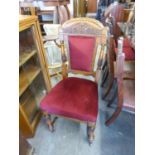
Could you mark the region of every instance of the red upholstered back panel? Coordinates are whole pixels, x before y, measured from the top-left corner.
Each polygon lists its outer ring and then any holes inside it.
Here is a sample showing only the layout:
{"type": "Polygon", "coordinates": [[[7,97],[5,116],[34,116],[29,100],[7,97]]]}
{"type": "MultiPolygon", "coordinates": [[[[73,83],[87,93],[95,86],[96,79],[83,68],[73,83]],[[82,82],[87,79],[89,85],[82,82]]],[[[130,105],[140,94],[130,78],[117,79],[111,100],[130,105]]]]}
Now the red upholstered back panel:
{"type": "Polygon", "coordinates": [[[94,52],[95,44],[95,40],[97,40],[93,37],[79,36],[68,36],[69,44],[70,59],[70,63],[71,69],[85,71],[92,71],[93,54],[94,52]]]}

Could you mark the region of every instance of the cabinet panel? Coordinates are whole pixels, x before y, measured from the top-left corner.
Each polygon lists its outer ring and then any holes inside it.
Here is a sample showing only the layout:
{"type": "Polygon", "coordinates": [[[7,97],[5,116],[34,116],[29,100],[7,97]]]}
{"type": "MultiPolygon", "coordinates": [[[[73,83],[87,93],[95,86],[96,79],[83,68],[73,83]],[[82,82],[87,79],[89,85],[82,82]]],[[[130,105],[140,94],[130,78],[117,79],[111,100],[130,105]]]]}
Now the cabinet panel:
{"type": "Polygon", "coordinates": [[[21,97],[20,100],[20,102],[21,106],[25,113],[27,117],[30,124],[31,124],[34,118],[38,111],[38,106],[37,108],[35,98],[34,96],[30,89],[28,88],[21,97]]]}
{"type": "Polygon", "coordinates": [[[88,4],[87,9],[87,13],[96,13],[97,9],[97,0],[88,0],[87,4],[88,2],[87,6],[88,4]]]}
{"type": "Polygon", "coordinates": [[[43,51],[44,51],[42,43],[41,36],[38,36],[41,34],[38,26],[37,19],[35,16],[23,16],[25,17],[20,17],[20,23],[19,21],[20,26],[19,39],[19,100],[20,106],[19,104],[20,117],[19,122],[20,120],[20,129],[24,136],[27,137],[31,137],[35,134],[35,129],[40,119],[41,114],[39,109],[39,105],[42,98],[46,95],[47,91],[47,88],[51,87],[46,83],[50,83],[51,82],[47,82],[48,76],[48,75],[44,69],[44,64],[43,51]]]}
{"type": "Polygon", "coordinates": [[[38,76],[34,81],[31,86],[31,89],[35,97],[36,103],[39,108],[39,106],[40,102],[47,93],[47,90],[46,90],[44,81],[43,76],[44,75],[40,74],[38,76]]]}

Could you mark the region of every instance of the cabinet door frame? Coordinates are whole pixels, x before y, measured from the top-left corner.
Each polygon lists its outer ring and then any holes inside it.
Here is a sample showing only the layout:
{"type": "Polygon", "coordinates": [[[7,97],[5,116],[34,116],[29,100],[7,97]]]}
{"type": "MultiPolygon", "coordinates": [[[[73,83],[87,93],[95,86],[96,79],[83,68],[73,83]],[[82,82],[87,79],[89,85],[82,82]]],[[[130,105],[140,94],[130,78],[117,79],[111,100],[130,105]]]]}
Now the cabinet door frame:
{"type": "Polygon", "coordinates": [[[35,41],[37,45],[38,53],[37,53],[39,58],[41,69],[43,73],[43,75],[45,82],[46,88],[48,92],[50,91],[52,87],[51,84],[50,80],[50,76],[48,72],[48,66],[47,62],[45,58],[45,50],[43,44],[41,32],[40,27],[37,16],[29,16],[29,18],[19,23],[19,32],[20,32],[27,29],[32,27],[33,25],[34,27],[34,38],[36,38],[36,41],[35,41]]]}
{"type": "MultiPolygon", "coordinates": [[[[50,77],[48,73],[47,63],[44,56],[45,51],[44,48],[41,34],[40,27],[37,16],[21,16],[19,19],[19,33],[30,28],[32,29],[32,33],[36,47],[37,52],[37,56],[39,60],[40,67],[44,81],[45,87],[48,93],[51,89],[51,86],[50,77]]],[[[39,111],[34,119],[34,121],[30,124],[26,115],[23,108],[21,106],[19,102],[19,126],[22,133],[23,133],[25,137],[31,137],[34,135],[36,127],[40,120],[41,116],[41,112],[39,111]]]]}

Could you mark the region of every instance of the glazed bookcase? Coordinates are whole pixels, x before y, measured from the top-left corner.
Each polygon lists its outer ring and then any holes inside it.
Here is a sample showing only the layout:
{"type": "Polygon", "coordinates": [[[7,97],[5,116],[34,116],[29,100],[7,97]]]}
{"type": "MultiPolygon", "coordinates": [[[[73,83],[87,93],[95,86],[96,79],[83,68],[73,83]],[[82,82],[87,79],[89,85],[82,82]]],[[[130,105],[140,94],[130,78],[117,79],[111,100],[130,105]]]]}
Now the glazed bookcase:
{"type": "Polygon", "coordinates": [[[41,113],[39,109],[39,104],[42,98],[47,94],[51,87],[46,65],[46,62],[44,58],[44,52],[42,40],[41,35],[40,27],[38,22],[38,18],[35,16],[19,16],[19,126],[20,130],[25,137],[31,137],[34,135],[36,127],[41,117],[41,113]]]}

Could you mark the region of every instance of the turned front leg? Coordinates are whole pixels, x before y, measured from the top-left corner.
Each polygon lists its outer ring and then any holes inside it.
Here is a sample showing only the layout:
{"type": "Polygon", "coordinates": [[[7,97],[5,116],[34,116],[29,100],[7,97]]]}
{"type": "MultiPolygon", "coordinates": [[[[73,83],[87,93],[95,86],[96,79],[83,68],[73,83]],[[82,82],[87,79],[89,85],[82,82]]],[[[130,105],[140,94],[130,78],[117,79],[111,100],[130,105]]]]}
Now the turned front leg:
{"type": "Polygon", "coordinates": [[[44,111],[43,115],[46,120],[46,122],[50,131],[53,132],[55,131],[54,126],[54,124],[56,120],[58,117],[54,117],[52,121],[51,115],[45,112],[44,111]]]}
{"type": "Polygon", "coordinates": [[[87,132],[88,140],[89,144],[93,144],[92,143],[95,138],[95,134],[94,133],[96,125],[96,123],[90,122],[88,122],[87,125],[87,132]]]}

